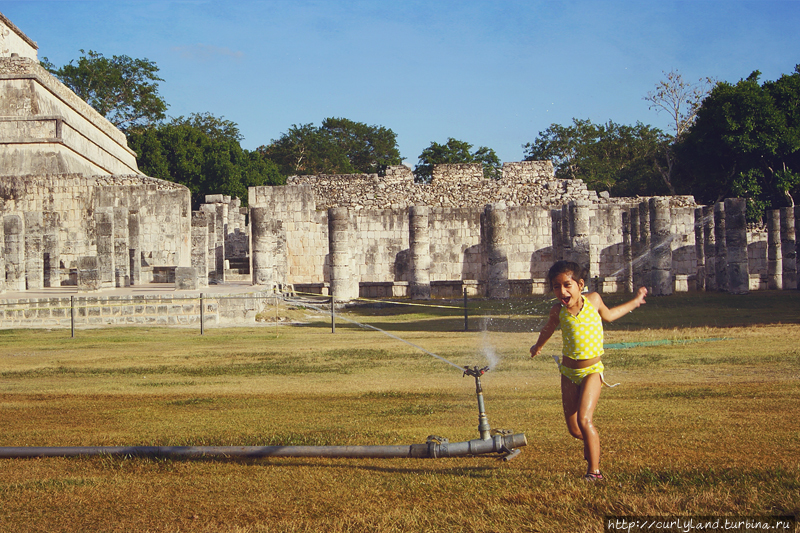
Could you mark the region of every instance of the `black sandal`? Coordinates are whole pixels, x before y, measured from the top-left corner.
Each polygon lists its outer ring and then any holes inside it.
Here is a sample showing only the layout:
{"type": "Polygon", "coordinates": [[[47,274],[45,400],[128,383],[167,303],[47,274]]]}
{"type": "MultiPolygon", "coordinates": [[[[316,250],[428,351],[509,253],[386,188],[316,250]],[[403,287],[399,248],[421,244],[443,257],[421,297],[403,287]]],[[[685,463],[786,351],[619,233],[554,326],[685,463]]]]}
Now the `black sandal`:
{"type": "Polygon", "coordinates": [[[603,481],[604,479],[603,475],[598,471],[599,472],[593,473],[587,473],[583,478],[584,481],[603,481]]]}

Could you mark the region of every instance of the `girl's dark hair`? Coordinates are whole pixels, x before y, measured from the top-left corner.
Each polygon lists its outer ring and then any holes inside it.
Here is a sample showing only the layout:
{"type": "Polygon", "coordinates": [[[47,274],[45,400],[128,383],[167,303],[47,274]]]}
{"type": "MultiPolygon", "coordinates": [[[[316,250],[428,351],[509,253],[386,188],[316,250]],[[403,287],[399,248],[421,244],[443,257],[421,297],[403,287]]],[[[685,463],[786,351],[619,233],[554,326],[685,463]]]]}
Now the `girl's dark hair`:
{"type": "Polygon", "coordinates": [[[586,281],[587,272],[585,268],[575,262],[561,260],[553,264],[549,271],[547,276],[548,284],[551,285],[554,278],[563,273],[571,273],[572,277],[575,281],[582,280],[586,281]]]}

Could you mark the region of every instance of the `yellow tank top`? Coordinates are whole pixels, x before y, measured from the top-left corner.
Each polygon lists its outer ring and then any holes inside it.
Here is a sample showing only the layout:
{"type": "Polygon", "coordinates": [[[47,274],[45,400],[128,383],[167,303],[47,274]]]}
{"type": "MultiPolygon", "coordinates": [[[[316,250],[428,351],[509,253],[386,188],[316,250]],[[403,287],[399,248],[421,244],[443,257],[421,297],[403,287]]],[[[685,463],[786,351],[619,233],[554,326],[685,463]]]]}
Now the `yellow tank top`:
{"type": "Polygon", "coordinates": [[[583,294],[583,307],[577,315],[573,316],[566,308],[562,307],[559,314],[560,326],[562,330],[563,344],[562,355],[577,360],[586,360],[600,356],[604,353],[603,346],[603,333],[602,320],[599,314],[583,294]]]}

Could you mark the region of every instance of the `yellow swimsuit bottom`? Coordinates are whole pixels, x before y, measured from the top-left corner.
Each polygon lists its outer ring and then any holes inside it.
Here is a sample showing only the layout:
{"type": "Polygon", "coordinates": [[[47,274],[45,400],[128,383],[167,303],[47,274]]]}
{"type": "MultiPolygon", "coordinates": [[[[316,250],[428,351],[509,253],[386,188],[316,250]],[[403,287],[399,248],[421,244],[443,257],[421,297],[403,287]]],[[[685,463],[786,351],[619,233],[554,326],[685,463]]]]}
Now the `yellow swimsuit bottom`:
{"type": "Polygon", "coordinates": [[[595,373],[600,374],[602,384],[612,388],[620,384],[609,385],[605,380],[603,374],[604,370],[604,366],[601,360],[589,367],[576,369],[570,368],[560,363],[556,357],[554,357],[559,367],[560,373],[575,384],[580,386],[585,378],[590,375],[595,373]]]}
{"type": "Polygon", "coordinates": [[[604,368],[602,361],[598,361],[598,362],[588,367],[576,369],[570,368],[562,364],[559,365],[560,372],[576,385],[580,385],[586,377],[592,374],[598,373],[602,375],[604,368]]]}

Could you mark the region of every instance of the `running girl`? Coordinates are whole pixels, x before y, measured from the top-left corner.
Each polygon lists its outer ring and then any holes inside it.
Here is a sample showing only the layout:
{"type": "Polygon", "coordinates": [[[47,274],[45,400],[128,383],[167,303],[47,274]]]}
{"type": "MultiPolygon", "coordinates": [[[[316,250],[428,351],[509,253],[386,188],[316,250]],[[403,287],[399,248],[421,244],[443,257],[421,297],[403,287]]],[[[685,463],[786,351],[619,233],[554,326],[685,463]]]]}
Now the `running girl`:
{"type": "Polygon", "coordinates": [[[539,356],[545,344],[560,325],[563,338],[562,360],[559,365],[561,375],[562,404],[569,434],[584,442],[584,457],[587,462],[587,471],[584,480],[595,481],[604,479],[599,469],[600,455],[599,435],[592,420],[604,381],[603,376],[604,367],[600,357],[604,354],[602,320],[612,322],[645,303],[647,289],[643,287],[638,290],[635,298],[623,304],[609,309],[603,302],[599,293],[593,292],[583,295],[586,275],[582,267],[574,262],[558,261],[549,270],[547,279],[559,301],[551,309],[548,322],[540,332],[537,342],[530,350],[531,357],[539,356]]]}

